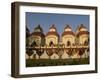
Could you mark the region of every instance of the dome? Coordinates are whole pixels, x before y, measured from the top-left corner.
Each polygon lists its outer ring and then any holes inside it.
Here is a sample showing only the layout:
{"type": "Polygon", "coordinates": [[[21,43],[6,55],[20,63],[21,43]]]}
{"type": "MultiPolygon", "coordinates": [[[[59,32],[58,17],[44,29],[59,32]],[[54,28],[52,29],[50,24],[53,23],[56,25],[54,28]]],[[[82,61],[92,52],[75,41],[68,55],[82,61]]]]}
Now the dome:
{"type": "Polygon", "coordinates": [[[52,32],[57,32],[57,30],[54,24],[50,27],[49,31],[52,32]]]}
{"type": "Polygon", "coordinates": [[[50,35],[54,35],[59,36],[59,35],[55,26],[56,25],[52,25],[49,30],[49,31],[46,35],[46,36],[50,35]]]}
{"type": "Polygon", "coordinates": [[[68,25],[67,24],[65,28],[64,29],[64,33],[63,31],[62,36],[67,35],[73,35],[74,36],[75,35],[72,30],[70,26],[68,25]]]}
{"type": "Polygon", "coordinates": [[[49,28],[52,29],[56,29],[55,25],[54,24],[49,28]]]}
{"type": "Polygon", "coordinates": [[[38,26],[34,28],[34,32],[42,32],[43,34],[43,30],[39,24],[38,26]]]}
{"type": "Polygon", "coordinates": [[[89,35],[89,32],[88,32],[86,27],[82,24],[79,26],[78,26],[76,34],[78,36],[85,34],[89,35]]]}
{"type": "Polygon", "coordinates": [[[46,35],[43,34],[43,30],[39,24],[38,26],[34,28],[34,32],[31,33],[31,35],[34,35],[44,37],[46,35]]]}
{"type": "Polygon", "coordinates": [[[71,27],[69,25],[65,25],[67,26],[64,28],[64,30],[69,29],[71,30],[71,27]]]}
{"type": "Polygon", "coordinates": [[[45,37],[45,35],[43,33],[39,32],[33,32],[32,34],[31,32],[31,37],[32,35],[35,36],[45,37]]]}
{"type": "Polygon", "coordinates": [[[66,31],[68,32],[64,32],[63,31],[62,36],[68,35],[72,35],[75,36],[75,34],[71,31],[66,31]]]}
{"type": "Polygon", "coordinates": [[[87,28],[82,24],[78,27],[78,31],[87,31],[87,28]]]}
{"type": "Polygon", "coordinates": [[[87,31],[81,31],[76,35],[78,36],[85,35],[83,34],[89,35],[89,32],[87,31]]]}
{"type": "Polygon", "coordinates": [[[56,32],[49,32],[45,35],[47,36],[52,35],[58,36],[60,35],[56,32]]]}

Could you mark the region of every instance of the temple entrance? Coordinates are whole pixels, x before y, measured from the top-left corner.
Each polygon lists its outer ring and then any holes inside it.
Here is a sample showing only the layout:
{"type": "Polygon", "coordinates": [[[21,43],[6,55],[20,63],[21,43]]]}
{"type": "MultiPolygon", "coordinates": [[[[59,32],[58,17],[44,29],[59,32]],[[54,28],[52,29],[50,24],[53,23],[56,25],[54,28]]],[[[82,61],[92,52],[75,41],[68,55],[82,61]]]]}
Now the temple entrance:
{"type": "Polygon", "coordinates": [[[70,46],[71,45],[70,41],[67,41],[67,46],[70,46]]]}
{"type": "Polygon", "coordinates": [[[53,41],[50,41],[49,46],[53,46],[54,45],[53,41]]]}

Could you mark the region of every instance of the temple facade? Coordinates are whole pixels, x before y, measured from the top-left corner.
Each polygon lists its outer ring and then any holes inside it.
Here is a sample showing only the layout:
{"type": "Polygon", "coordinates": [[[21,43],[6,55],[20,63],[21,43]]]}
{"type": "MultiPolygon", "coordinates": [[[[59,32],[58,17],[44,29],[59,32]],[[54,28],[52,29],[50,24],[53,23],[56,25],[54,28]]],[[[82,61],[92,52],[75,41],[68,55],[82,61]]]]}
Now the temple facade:
{"type": "Polygon", "coordinates": [[[78,25],[78,29],[76,31],[76,37],[78,41],[78,44],[84,45],[88,45],[89,43],[89,33],[85,26],[82,24],[79,26],[78,25]]]}
{"type": "Polygon", "coordinates": [[[59,42],[59,35],[55,26],[56,25],[52,25],[49,30],[49,31],[46,35],[45,39],[46,41],[46,45],[48,46],[57,45],[59,42]]]}
{"type": "MultiPolygon", "coordinates": [[[[74,58],[80,58],[80,55],[82,59],[83,58],[89,57],[89,32],[86,27],[82,24],[78,26],[75,32],[74,33],[70,25],[66,25],[62,33],[60,34],[58,33],[55,25],[51,25],[51,27],[50,27],[48,32],[44,34],[42,27],[39,24],[38,26],[34,28],[33,32],[29,35],[29,31],[27,28],[27,31],[28,37],[27,37],[29,42],[29,46],[26,46],[27,48],[30,47],[35,49],[31,51],[34,53],[30,56],[33,60],[33,58],[36,59],[56,59],[63,58],[61,59],[74,58]]],[[[27,60],[29,56],[26,53],[26,58],[27,60]]]]}
{"type": "Polygon", "coordinates": [[[64,31],[61,36],[62,41],[62,45],[63,44],[66,46],[70,46],[74,44],[75,44],[75,35],[70,26],[69,25],[66,25],[65,29],[64,27],[64,31]]]}
{"type": "Polygon", "coordinates": [[[39,24],[38,26],[34,28],[34,30],[30,35],[29,40],[29,44],[32,46],[44,46],[45,44],[45,36],[43,32],[43,30],[39,24]]]}

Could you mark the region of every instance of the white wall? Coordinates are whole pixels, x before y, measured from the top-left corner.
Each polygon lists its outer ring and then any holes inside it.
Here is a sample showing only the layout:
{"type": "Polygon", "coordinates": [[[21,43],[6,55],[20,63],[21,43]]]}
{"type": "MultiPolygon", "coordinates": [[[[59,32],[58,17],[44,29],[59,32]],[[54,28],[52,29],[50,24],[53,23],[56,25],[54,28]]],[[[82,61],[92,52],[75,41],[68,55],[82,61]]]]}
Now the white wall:
{"type": "MultiPolygon", "coordinates": [[[[12,1],[16,1],[14,0],[0,0],[0,80],[17,80],[15,79],[10,76],[11,72],[10,74],[11,60],[10,60],[11,58],[11,47],[10,49],[11,45],[11,6],[10,6],[12,1]]],[[[24,79],[26,78],[18,79],[19,80],[33,80],[31,79],[36,80],[52,80],[50,79],[57,80],[100,80],[100,55],[99,53],[98,56],[99,59],[98,60],[99,73],[95,74],[89,74],[73,75],[57,76],[46,77],[32,78],[28,78],[24,79]]],[[[100,0],[15,0],[18,1],[24,1],[37,2],[48,3],[63,4],[72,4],[83,5],[87,5],[91,6],[94,5],[99,6],[99,10],[98,14],[100,14],[100,0]]],[[[98,34],[100,34],[100,23],[97,25],[99,26],[98,29],[98,34]]],[[[98,44],[100,44],[100,37],[98,37],[98,44]]],[[[100,16],[98,16],[98,20],[100,21],[100,16]]],[[[100,49],[99,48],[99,52],[100,54],[100,49]]],[[[100,45],[99,46],[100,48],[100,45]]]]}

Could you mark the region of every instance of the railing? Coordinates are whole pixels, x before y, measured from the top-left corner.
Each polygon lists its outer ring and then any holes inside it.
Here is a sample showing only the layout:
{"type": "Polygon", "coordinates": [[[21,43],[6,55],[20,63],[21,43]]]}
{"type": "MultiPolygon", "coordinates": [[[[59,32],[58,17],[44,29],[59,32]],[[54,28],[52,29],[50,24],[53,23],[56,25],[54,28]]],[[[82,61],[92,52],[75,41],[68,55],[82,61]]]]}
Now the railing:
{"type": "Polygon", "coordinates": [[[53,47],[49,46],[38,46],[36,47],[26,47],[26,49],[29,48],[38,49],[42,48],[40,49],[53,49],[51,48],[56,49],[60,48],[58,49],[63,49],[76,48],[89,48],[89,46],[62,46],[64,47],[58,46],[60,47],[56,46],[51,46],[53,47]]]}

